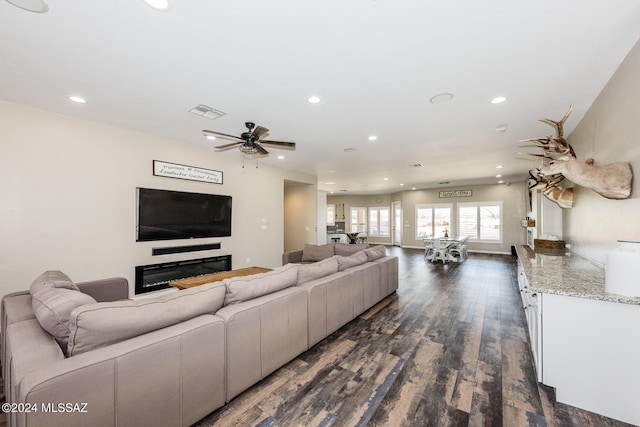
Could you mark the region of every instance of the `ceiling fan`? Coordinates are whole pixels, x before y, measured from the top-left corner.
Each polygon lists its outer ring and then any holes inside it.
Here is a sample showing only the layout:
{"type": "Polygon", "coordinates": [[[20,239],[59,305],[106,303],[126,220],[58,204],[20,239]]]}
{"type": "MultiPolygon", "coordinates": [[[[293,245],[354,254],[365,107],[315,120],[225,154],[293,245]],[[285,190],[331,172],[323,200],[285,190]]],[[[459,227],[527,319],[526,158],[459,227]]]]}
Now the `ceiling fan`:
{"type": "Polygon", "coordinates": [[[214,136],[218,138],[234,141],[233,143],[222,145],[215,147],[216,151],[225,151],[237,147],[245,155],[254,155],[258,157],[266,157],[269,153],[263,146],[280,149],[295,150],[296,146],[296,142],[287,142],[267,140],[265,139],[268,135],[269,129],[261,126],[257,126],[252,122],[245,122],[248,131],[242,133],[239,137],[215,131],[207,130],[203,130],[203,134],[214,136]]]}

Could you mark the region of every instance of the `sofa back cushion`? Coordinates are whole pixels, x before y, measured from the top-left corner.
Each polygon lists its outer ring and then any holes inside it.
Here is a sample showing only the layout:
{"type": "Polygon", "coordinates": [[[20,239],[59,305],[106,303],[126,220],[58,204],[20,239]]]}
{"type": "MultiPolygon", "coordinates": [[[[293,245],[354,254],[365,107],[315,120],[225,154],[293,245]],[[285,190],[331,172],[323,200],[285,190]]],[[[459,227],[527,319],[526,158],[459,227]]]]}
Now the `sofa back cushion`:
{"type": "Polygon", "coordinates": [[[298,267],[298,274],[297,281],[298,285],[338,272],[338,263],[337,256],[334,256],[312,264],[303,264],[298,267]]]}
{"type": "Polygon", "coordinates": [[[339,243],[335,243],[335,255],[348,256],[353,254],[359,251],[369,248],[369,245],[365,243],[363,244],[355,244],[339,243]]]}
{"type": "Polygon", "coordinates": [[[295,285],[298,273],[298,265],[294,264],[287,264],[271,271],[247,276],[228,278],[223,281],[226,286],[226,293],[224,301],[224,306],[238,303],[272,293],[295,285]]]}
{"type": "Polygon", "coordinates": [[[30,288],[32,310],[41,327],[56,339],[62,350],[66,353],[68,339],[70,332],[70,316],[73,310],[83,305],[97,303],[94,298],[79,291],[77,286],[63,273],[59,271],[47,271],[34,280],[30,288]]]}
{"type": "Polygon", "coordinates": [[[68,345],[68,355],[71,356],[128,339],[191,319],[200,315],[214,313],[222,307],[225,293],[225,285],[221,282],[215,282],[148,299],[107,302],[82,306],[72,311],[70,319],[70,333],[68,345]]]}
{"type": "Polygon", "coordinates": [[[368,261],[367,256],[364,250],[360,250],[349,256],[336,256],[338,264],[338,271],[343,271],[349,268],[366,263],[368,261]]]}
{"type": "Polygon", "coordinates": [[[367,261],[374,261],[378,259],[382,258],[386,256],[386,247],[383,245],[378,245],[371,248],[367,249],[364,250],[367,256],[367,261]]]}
{"type": "Polygon", "coordinates": [[[332,257],[335,253],[335,243],[328,243],[330,244],[319,245],[315,245],[305,244],[303,251],[302,258],[302,262],[315,262],[332,257]]]}

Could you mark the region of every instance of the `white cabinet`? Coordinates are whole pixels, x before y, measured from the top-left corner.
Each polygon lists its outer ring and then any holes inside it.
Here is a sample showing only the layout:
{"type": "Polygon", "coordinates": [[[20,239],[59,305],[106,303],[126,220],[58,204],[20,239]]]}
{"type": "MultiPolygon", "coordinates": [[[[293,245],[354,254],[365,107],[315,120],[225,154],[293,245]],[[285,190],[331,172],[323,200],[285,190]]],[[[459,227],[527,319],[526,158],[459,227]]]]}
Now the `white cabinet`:
{"type": "Polygon", "coordinates": [[[542,369],[543,360],[542,355],[542,343],[541,324],[542,306],[541,308],[542,299],[540,293],[531,291],[529,284],[520,261],[518,259],[518,282],[525,316],[526,320],[533,358],[536,370],[537,380],[541,383],[543,378],[542,369]]]}

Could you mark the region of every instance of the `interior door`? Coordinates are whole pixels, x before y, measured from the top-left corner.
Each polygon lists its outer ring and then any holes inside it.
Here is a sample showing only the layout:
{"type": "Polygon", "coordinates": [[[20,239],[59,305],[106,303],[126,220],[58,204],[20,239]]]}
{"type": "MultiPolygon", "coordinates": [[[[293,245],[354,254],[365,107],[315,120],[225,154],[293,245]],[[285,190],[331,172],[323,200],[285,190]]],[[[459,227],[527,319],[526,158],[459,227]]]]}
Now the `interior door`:
{"type": "Polygon", "coordinates": [[[392,202],[393,220],[393,240],[392,244],[395,245],[400,246],[402,242],[402,217],[401,202],[392,202]]]}

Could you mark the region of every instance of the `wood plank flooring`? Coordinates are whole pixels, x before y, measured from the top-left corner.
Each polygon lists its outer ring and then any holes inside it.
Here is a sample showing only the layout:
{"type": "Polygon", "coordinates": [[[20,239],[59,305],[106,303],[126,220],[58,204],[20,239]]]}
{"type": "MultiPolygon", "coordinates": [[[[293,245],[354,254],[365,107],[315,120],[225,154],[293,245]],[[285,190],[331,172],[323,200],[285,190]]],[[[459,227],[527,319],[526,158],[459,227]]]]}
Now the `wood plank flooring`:
{"type": "Polygon", "coordinates": [[[424,262],[422,250],[389,248],[388,252],[400,257],[400,286],[397,292],[370,310],[201,421],[196,426],[502,426],[508,427],[529,426],[629,426],[615,420],[555,402],[552,390],[537,383],[515,273],[515,260],[512,256],[473,254],[462,264],[441,265],[424,262]]]}

